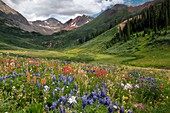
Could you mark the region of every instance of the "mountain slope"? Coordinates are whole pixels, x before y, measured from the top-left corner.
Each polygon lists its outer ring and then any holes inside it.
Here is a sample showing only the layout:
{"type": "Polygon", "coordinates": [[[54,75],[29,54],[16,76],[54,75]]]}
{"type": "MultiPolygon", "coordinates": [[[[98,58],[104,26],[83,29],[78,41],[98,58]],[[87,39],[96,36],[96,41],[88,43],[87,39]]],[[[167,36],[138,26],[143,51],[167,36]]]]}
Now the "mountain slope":
{"type": "Polygon", "coordinates": [[[65,25],[66,26],[64,30],[71,30],[75,28],[78,28],[88,23],[93,20],[93,18],[85,15],[81,15],[83,16],[78,16],[74,19],[71,19],[66,22],[65,25]]]}
{"type": "Polygon", "coordinates": [[[9,24],[12,24],[16,26],[20,26],[20,24],[22,24],[29,25],[29,24],[25,17],[24,17],[19,13],[5,4],[5,3],[0,0],[0,17],[2,18],[6,18],[7,21],[8,19],[9,24]]]}
{"type": "Polygon", "coordinates": [[[123,20],[130,16],[136,15],[135,14],[140,12],[144,9],[149,7],[151,4],[149,3],[147,4],[145,4],[144,7],[140,8],[138,8],[137,12],[136,10],[132,10],[133,8],[142,7],[140,6],[133,7],[132,6],[131,11],[128,6],[124,5],[118,4],[110,8],[105,11],[92,21],[78,29],[70,31],[71,32],[67,32],[56,34],[54,34],[56,38],[54,39],[52,39],[52,47],[55,48],[72,47],[76,46],[77,45],[81,44],[90,40],[101,34],[114,26],[119,23],[123,20]]]}

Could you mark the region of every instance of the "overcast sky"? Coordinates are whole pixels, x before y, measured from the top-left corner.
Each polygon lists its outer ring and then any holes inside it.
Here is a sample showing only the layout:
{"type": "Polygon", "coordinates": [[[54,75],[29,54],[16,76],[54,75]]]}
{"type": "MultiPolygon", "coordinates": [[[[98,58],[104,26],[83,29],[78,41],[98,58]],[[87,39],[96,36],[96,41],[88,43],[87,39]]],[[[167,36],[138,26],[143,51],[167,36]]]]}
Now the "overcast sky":
{"type": "Polygon", "coordinates": [[[87,15],[93,15],[102,11],[103,10],[104,10],[111,5],[118,4],[118,3],[132,5],[137,5],[145,2],[150,0],[1,0],[3,1],[8,5],[19,12],[24,16],[30,21],[39,20],[44,20],[50,17],[53,17],[59,20],[64,23],[65,22],[71,18],[75,18],[76,16],[84,14],[87,15]]]}

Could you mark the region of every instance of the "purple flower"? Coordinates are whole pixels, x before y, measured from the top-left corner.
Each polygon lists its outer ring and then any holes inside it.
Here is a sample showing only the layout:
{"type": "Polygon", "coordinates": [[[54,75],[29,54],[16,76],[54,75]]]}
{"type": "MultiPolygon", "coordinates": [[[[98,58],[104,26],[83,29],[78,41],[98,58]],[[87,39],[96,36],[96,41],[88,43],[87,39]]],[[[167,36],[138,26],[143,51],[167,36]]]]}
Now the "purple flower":
{"type": "Polygon", "coordinates": [[[63,96],[62,95],[61,100],[65,106],[66,103],[66,98],[67,97],[63,96]]]}
{"type": "Polygon", "coordinates": [[[102,97],[106,97],[106,90],[103,89],[101,93],[101,95],[102,97]]]}
{"type": "Polygon", "coordinates": [[[121,105],[120,109],[120,113],[124,113],[124,109],[121,105]]]}
{"type": "Polygon", "coordinates": [[[97,96],[95,94],[93,97],[93,101],[96,102],[97,98],[97,96]]]}
{"type": "Polygon", "coordinates": [[[155,84],[150,87],[155,89],[156,87],[156,85],[155,84]]]}
{"type": "Polygon", "coordinates": [[[53,81],[55,82],[56,81],[56,77],[54,75],[53,77],[53,81]]]}
{"type": "Polygon", "coordinates": [[[70,95],[73,96],[74,92],[74,91],[71,90],[70,95]]]}
{"type": "Polygon", "coordinates": [[[63,85],[66,85],[67,81],[65,78],[63,85]]]}
{"type": "Polygon", "coordinates": [[[0,81],[3,81],[3,79],[4,78],[0,77],[0,81]]]}
{"type": "Polygon", "coordinates": [[[96,85],[95,88],[98,89],[98,85],[96,85]]]}
{"type": "Polygon", "coordinates": [[[67,85],[70,86],[70,81],[68,81],[67,85]]]}
{"type": "Polygon", "coordinates": [[[56,96],[55,89],[52,93],[53,98],[57,97],[56,96]]]}
{"type": "Polygon", "coordinates": [[[38,83],[37,81],[37,86],[40,90],[41,86],[39,82],[38,83]]]}
{"type": "Polygon", "coordinates": [[[111,101],[112,100],[108,97],[106,97],[106,101],[105,105],[110,105],[111,101]]]}
{"type": "Polygon", "coordinates": [[[64,107],[62,106],[60,106],[60,113],[66,113],[64,107]]]}
{"type": "Polygon", "coordinates": [[[96,95],[96,92],[91,92],[90,96],[92,97],[96,95]]]}
{"type": "Polygon", "coordinates": [[[87,95],[84,95],[82,98],[82,102],[83,110],[87,104],[87,95]]]}
{"type": "Polygon", "coordinates": [[[91,99],[86,102],[90,105],[94,104],[93,103],[93,101],[91,99]]]}
{"type": "Polygon", "coordinates": [[[97,94],[98,97],[101,97],[101,91],[99,90],[97,94]]]}
{"type": "Polygon", "coordinates": [[[12,85],[13,81],[11,79],[10,81],[10,85],[12,85]]]}
{"type": "Polygon", "coordinates": [[[58,81],[58,86],[60,86],[60,81],[58,81]]]}
{"type": "Polygon", "coordinates": [[[55,89],[56,92],[60,91],[60,89],[61,88],[57,87],[55,89]]]}
{"type": "Polygon", "coordinates": [[[103,103],[103,99],[101,98],[99,98],[99,101],[102,105],[103,103]]]}
{"type": "Polygon", "coordinates": [[[111,103],[108,108],[108,112],[111,113],[114,111],[113,105],[111,103]]]}
{"type": "Polygon", "coordinates": [[[45,109],[48,113],[49,109],[48,105],[45,105],[45,109]]]}
{"type": "Polygon", "coordinates": [[[24,95],[26,92],[26,90],[23,90],[24,95]]]}
{"type": "Polygon", "coordinates": [[[74,84],[74,89],[77,90],[78,89],[78,85],[76,84],[74,84]]]}
{"type": "Polygon", "coordinates": [[[52,103],[53,108],[54,110],[57,106],[57,103],[55,102],[52,103]]]}

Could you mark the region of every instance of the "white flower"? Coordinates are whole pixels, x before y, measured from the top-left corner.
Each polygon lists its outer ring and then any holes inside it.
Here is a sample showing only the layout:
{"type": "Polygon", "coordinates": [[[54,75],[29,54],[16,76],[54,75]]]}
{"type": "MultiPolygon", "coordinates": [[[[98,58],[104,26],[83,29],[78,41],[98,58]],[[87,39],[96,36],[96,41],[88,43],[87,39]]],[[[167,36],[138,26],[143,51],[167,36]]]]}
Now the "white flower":
{"type": "Polygon", "coordinates": [[[131,84],[127,83],[124,87],[124,90],[132,89],[133,88],[131,84]]]}
{"type": "Polygon", "coordinates": [[[46,85],[44,87],[46,92],[47,91],[50,89],[47,85],[46,85]]]}
{"type": "Polygon", "coordinates": [[[133,87],[138,88],[139,88],[139,85],[137,84],[133,87]]]}
{"type": "Polygon", "coordinates": [[[76,98],[75,96],[71,96],[68,101],[68,103],[72,104],[73,103],[77,103],[76,98]]]}
{"type": "Polygon", "coordinates": [[[113,106],[114,109],[118,109],[118,106],[114,105],[113,106]]]}
{"type": "Polygon", "coordinates": [[[124,87],[124,84],[122,82],[120,83],[121,87],[124,87]]]}

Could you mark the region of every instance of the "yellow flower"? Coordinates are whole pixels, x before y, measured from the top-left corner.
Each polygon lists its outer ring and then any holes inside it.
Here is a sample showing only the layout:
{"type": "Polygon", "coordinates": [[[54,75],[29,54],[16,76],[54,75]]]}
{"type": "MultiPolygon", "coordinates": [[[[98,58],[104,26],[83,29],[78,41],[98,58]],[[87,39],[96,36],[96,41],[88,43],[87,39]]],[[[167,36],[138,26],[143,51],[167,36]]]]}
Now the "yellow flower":
{"type": "Polygon", "coordinates": [[[129,98],[130,97],[124,96],[123,95],[123,100],[128,100],[129,98]]]}
{"type": "Polygon", "coordinates": [[[152,104],[152,102],[149,103],[152,104]]]}
{"type": "Polygon", "coordinates": [[[107,92],[107,96],[110,96],[109,92],[107,92]]]}

